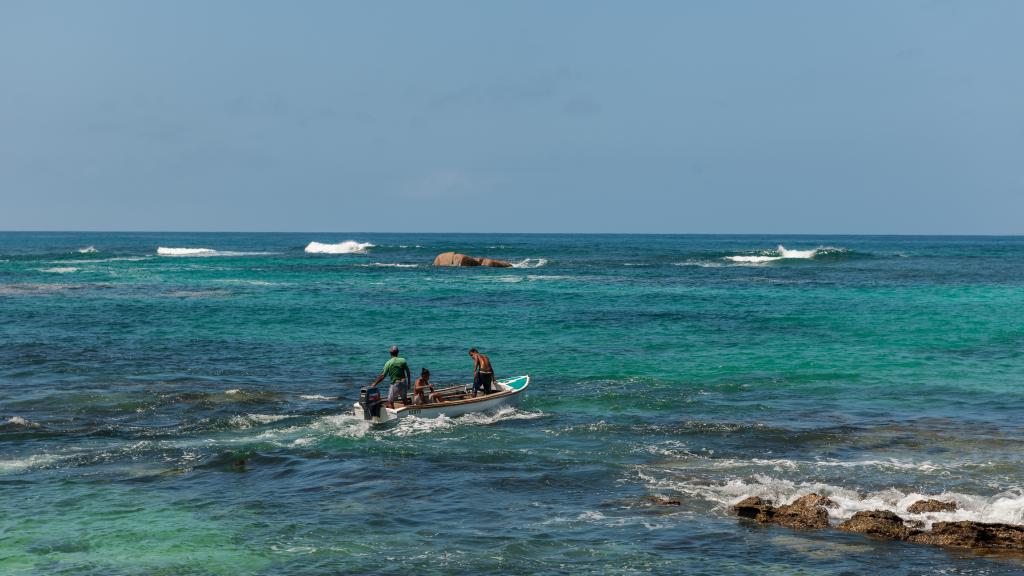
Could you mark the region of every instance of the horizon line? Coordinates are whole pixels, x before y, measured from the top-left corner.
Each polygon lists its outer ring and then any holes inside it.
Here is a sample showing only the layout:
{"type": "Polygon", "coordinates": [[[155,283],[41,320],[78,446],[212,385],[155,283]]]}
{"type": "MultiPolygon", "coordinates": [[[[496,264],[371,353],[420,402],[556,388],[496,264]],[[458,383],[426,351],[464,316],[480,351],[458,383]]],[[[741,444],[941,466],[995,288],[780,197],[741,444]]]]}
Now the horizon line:
{"type": "Polygon", "coordinates": [[[35,230],[0,230],[0,234],[176,234],[342,234],[354,235],[365,234],[458,235],[520,235],[641,236],[835,236],[890,237],[1024,237],[1024,233],[861,233],[839,232],[818,233],[806,232],[550,232],[546,231],[528,232],[517,232],[501,231],[497,232],[433,231],[340,231],[242,230],[219,231],[209,230],[143,230],[139,229],[121,230],[79,230],[37,229],[35,230]]]}

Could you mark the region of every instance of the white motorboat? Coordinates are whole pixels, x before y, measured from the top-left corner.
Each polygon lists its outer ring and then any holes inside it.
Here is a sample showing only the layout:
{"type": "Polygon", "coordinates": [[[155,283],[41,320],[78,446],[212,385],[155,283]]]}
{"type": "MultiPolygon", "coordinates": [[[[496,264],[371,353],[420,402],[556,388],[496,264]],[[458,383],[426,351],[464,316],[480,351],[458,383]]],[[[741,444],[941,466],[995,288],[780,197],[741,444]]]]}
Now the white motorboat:
{"type": "Polygon", "coordinates": [[[378,388],[362,388],[359,401],[352,406],[355,416],[375,424],[392,422],[405,417],[435,418],[441,415],[453,417],[473,412],[485,412],[516,404],[530,382],[530,375],[525,375],[513,378],[496,381],[491,394],[479,393],[476,397],[472,396],[471,385],[454,386],[435,390],[440,401],[417,405],[413,404],[406,405],[399,402],[395,404],[395,408],[387,408],[378,388]]]}

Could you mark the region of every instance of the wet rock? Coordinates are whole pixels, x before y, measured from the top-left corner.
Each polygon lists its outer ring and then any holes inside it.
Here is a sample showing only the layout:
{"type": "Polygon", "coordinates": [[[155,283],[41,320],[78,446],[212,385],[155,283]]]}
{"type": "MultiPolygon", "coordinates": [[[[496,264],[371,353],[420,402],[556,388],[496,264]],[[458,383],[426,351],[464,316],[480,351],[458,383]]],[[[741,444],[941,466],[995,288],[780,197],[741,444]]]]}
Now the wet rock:
{"type": "Polygon", "coordinates": [[[835,503],[826,497],[815,494],[808,494],[787,505],[780,506],[775,511],[773,522],[787,527],[799,529],[822,529],[829,527],[829,516],[826,507],[835,507],[835,503]]]}
{"type": "Polygon", "coordinates": [[[1024,527],[1004,524],[984,523],[969,521],[939,522],[934,523],[930,532],[915,533],[908,538],[911,542],[951,547],[969,548],[979,550],[1003,550],[1024,551],[1024,527]]]}
{"type": "Polygon", "coordinates": [[[826,508],[836,506],[830,499],[816,494],[808,494],[787,505],[776,507],[770,502],[757,497],[749,497],[733,506],[734,512],[741,517],[750,518],[763,523],[771,523],[797,529],[820,529],[829,527],[829,517],[826,508]]]}
{"type": "Polygon", "coordinates": [[[734,512],[741,517],[754,519],[763,522],[770,522],[772,517],[774,516],[775,508],[770,501],[767,501],[755,496],[751,496],[739,502],[732,507],[734,512]]]}
{"type": "Polygon", "coordinates": [[[505,261],[487,258],[478,258],[459,253],[451,252],[448,252],[437,255],[433,262],[433,266],[460,266],[464,267],[479,266],[505,268],[512,267],[512,264],[505,261]]]}
{"type": "Polygon", "coordinates": [[[949,512],[957,510],[957,506],[956,502],[947,502],[934,499],[928,499],[926,500],[919,500],[915,502],[908,507],[908,512],[911,513],[945,512],[949,512]]]}
{"type": "Polygon", "coordinates": [[[820,506],[827,508],[836,508],[838,505],[833,501],[830,498],[813,493],[811,493],[799,498],[788,506],[791,506],[811,507],[820,506]]]}
{"type": "Polygon", "coordinates": [[[447,252],[438,255],[433,262],[433,266],[479,266],[480,264],[478,259],[459,253],[451,252],[447,252]]]}
{"type": "Polygon", "coordinates": [[[883,510],[876,510],[872,511],[863,511],[855,513],[853,517],[839,525],[839,529],[844,531],[861,533],[878,537],[900,540],[905,540],[915,532],[904,525],[902,518],[892,512],[883,510]]]}

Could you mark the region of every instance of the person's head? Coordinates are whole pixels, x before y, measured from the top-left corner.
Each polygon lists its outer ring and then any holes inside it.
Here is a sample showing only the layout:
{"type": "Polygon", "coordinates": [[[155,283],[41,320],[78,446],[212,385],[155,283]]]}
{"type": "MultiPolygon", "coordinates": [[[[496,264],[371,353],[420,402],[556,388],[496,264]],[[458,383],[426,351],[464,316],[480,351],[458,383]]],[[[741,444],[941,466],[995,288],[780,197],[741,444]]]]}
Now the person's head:
{"type": "Polygon", "coordinates": [[[479,353],[478,352],[476,348],[471,348],[468,353],[469,353],[470,356],[475,356],[479,353]]]}
{"type": "Polygon", "coordinates": [[[390,355],[393,357],[397,357],[399,353],[399,350],[397,346],[392,346],[390,350],[390,355]]]}
{"type": "Polygon", "coordinates": [[[429,379],[430,375],[430,371],[426,368],[422,368],[421,371],[421,377],[425,380],[429,379]]]}

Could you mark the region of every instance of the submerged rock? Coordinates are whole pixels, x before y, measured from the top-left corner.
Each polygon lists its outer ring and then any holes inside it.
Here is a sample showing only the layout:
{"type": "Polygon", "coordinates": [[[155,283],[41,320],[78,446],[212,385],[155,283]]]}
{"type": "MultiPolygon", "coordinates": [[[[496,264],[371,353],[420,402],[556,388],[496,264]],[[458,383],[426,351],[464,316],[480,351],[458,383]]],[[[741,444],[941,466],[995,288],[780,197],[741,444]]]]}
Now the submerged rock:
{"type": "Polygon", "coordinates": [[[949,512],[957,510],[957,506],[956,502],[947,502],[934,499],[929,499],[925,500],[919,500],[915,502],[908,507],[908,513],[949,512]]]}
{"type": "Polygon", "coordinates": [[[487,258],[477,258],[459,253],[451,252],[447,252],[437,255],[433,262],[433,266],[454,266],[471,267],[475,266],[496,267],[503,268],[512,267],[512,264],[504,261],[487,258]]]}
{"type": "Polygon", "coordinates": [[[669,506],[681,506],[681,501],[677,499],[673,499],[658,495],[645,495],[640,500],[641,502],[648,505],[669,506]]]}
{"type": "Polygon", "coordinates": [[[934,523],[930,532],[922,532],[911,535],[909,541],[917,543],[984,550],[1005,550],[1024,551],[1024,527],[1006,524],[984,523],[969,521],[939,522],[934,523]]]}
{"type": "Polygon", "coordinates": [[[853,517],[839,525],[840,530],[865,534],[880,537],[899,540],[906,540],[914,531],[904,525],[903,519],[891,511],[880,510],[864,511],[855,513],[853,517]]]}

